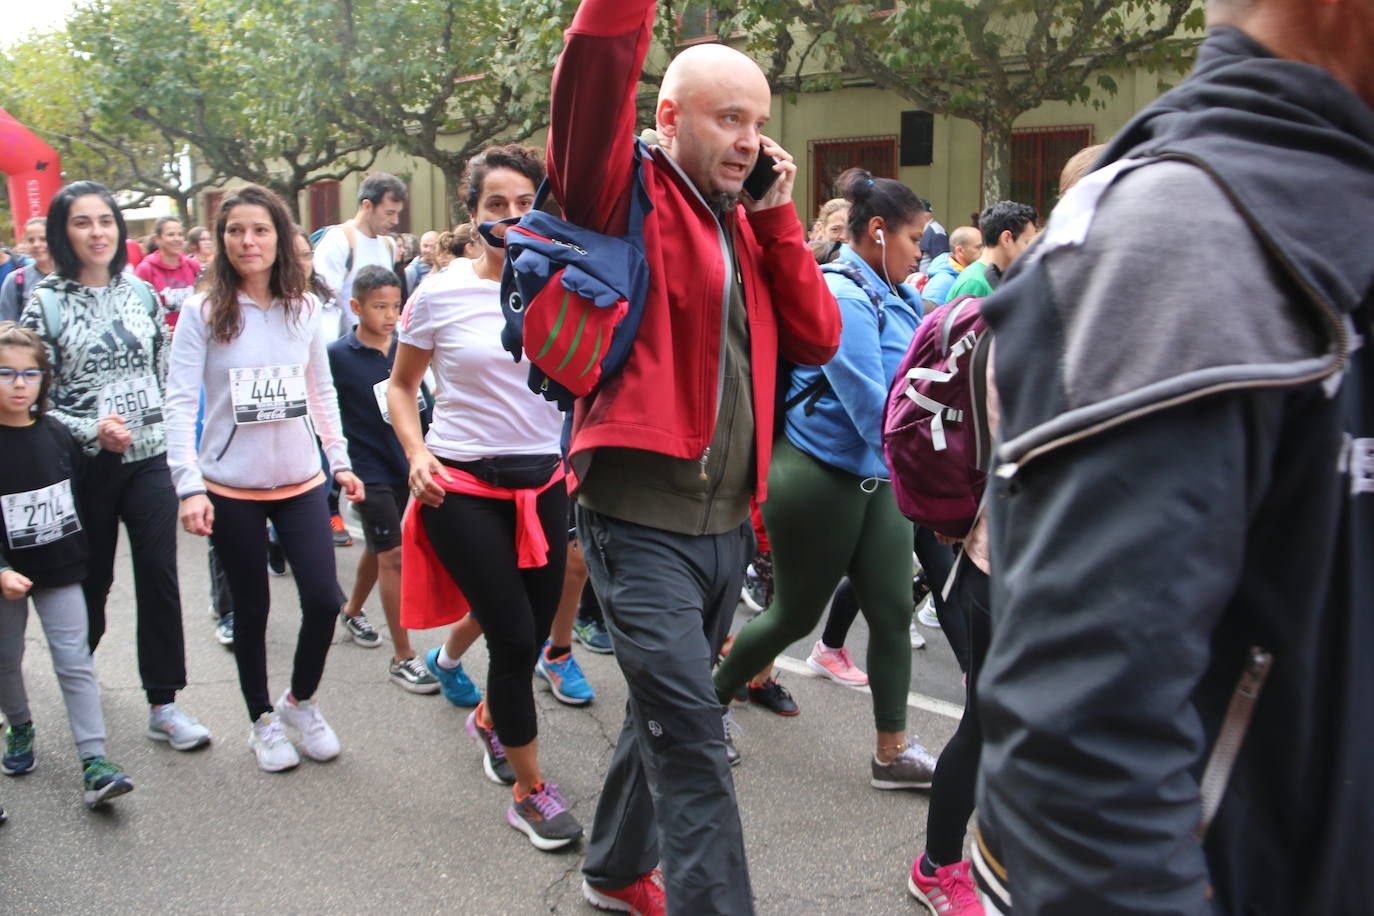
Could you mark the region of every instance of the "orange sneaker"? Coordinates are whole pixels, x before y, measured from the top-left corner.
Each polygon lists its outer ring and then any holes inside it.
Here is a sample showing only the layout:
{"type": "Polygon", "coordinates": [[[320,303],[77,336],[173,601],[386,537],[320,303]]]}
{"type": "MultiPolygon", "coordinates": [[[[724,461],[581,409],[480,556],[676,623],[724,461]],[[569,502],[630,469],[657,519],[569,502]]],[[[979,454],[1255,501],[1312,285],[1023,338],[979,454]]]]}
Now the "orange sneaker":
{"type": "Polygon", "coordinates": [[[331,518],[331,527],[333,535],[333,542],[335,547],[352,547],[353,541],[340,514],[334,514],[331,518]]]}

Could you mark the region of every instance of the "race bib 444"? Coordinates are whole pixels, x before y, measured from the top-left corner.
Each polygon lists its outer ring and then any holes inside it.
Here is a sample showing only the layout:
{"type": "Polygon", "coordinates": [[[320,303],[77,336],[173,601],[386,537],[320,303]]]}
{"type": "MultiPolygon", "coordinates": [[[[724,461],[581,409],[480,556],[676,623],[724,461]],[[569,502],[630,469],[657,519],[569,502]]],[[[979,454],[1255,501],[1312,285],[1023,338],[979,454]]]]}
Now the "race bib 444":
{"type": "Polygon", "coordinates": [[[303,365],[280,366],[230,369],[230,380],[235,424],[273,422],[303,417],[308,413],[305,370],[303,365]]]}

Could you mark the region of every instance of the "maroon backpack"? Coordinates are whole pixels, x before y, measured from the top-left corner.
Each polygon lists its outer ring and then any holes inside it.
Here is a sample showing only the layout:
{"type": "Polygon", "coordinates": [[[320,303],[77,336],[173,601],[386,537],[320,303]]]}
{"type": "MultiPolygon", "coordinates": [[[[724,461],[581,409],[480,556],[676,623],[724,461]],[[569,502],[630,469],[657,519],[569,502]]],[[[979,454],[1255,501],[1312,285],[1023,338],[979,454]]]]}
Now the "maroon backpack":
{"type": "Polygon", "coordinates": [[[928,313],[918,328],[889,391],[883,423],[883,446],[898,507],[906,517],[937,533],[958,539],[966,536],[973,525],[986,483],[985,462],[990,446],[986,415],[986,325],[981,316],[978,297],[962,296],[928,313]]]}

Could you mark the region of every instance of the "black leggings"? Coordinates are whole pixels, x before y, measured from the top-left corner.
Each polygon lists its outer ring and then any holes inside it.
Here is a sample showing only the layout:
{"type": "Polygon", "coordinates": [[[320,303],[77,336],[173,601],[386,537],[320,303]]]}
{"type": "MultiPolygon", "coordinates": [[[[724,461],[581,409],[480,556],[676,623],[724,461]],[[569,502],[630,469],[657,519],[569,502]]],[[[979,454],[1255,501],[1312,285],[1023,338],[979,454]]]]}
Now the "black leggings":
{"type": "Polygon", "coordinates": [[[515,748],[529,744],[538,734],[531,677],[559,604],[566,563],[568,500],[566,488],[560,481],[547,488],[537,499],[538,518],[550,548],[546,566],[519,569],[516,548],[516,514],[514,501],[448,493],[439,507],[421,506],[420,513],[435,552],[468,601],[485,635],[489,659],[486,700],[500,742],[515,748]]]}
{"type": "Polygon", "coordinates": [[[270,601],[266,563],[267,521],[271,521],[294,576],[301,608],[301,620],[291,678],[291,692],[298,701],[310,700],[319,686],[340,608],[337,596],[335,557],[324,483],[297,496],[278,500],[245,500],[209,494],[215,513],[211,541],[229,583],[235,615],[234,649],[242,692],[252,721],[273,708],[267,681],[266,630],[270,601]]]}
{"type": "Polygon", "coordinates": [[[962,859],[963,842],[969,818],[974,810],[976,781],[983,739],[977,712],[976,679],[985,658],[990,639],[989,577],[964,558],[955,586],[950,595],[951,612],[961,612],[967,626],[970,653],[967,674],[967,697],[965,710],[955,733],[941,752],[930,792],[927,826],[927,854],[940,866],[950,865],[962,859]]]}
{"type": "Polygon", "coordinates": [[[173,703],[177,692],[186,685],[184,642],[177,565],[177,520],[179,504],[163,454],[124,464],[116,453],[102,452],[91,463],[78,485],[78,499],[89,546],[88,574],[82,585],[87,608],[89,646],[93,653],[105,631],[107,597],[113,581],[119,523],[122,519],[131,544],[137,616],[136,635],[140,675],[148,703],[155,705],[173,703]]]}

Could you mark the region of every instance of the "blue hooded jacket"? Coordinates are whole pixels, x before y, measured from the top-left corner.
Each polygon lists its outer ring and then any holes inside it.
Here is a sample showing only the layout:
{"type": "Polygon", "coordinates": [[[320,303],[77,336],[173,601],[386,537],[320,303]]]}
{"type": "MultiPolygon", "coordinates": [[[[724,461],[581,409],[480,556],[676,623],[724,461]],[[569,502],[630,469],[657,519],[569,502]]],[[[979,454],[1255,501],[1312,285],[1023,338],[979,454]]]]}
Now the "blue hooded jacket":
{"type": "Polygon", "coordinates": [[[928,279],[921,293],[921,299],[941,305],[947,301],[949,291],[961,273],[955,267],[949,253],[942,253],[932,261],[927,272],[928,279]]]}
{"type": "Polygon", "coordinates": [[[786,397],[790,400],[824,373],[830,387],[817,401],[810,416],[803,401],[787,412],[783,428],[790,442],[802,451],[827,464],[864,478],[889,478],[882,450],[882,420],[890,384],[922,318],[919,295],[908,285],[898,284],[899,295],[846,244],[836,258],[856,265],[874,289],[885,290],[883,331],[879,333],[877,310],[861,286],[842,274],[824,272],[826,282],[839,304],[843,327],[838,354],[824,367],[798,366],[793,370],[786,397]]]}

